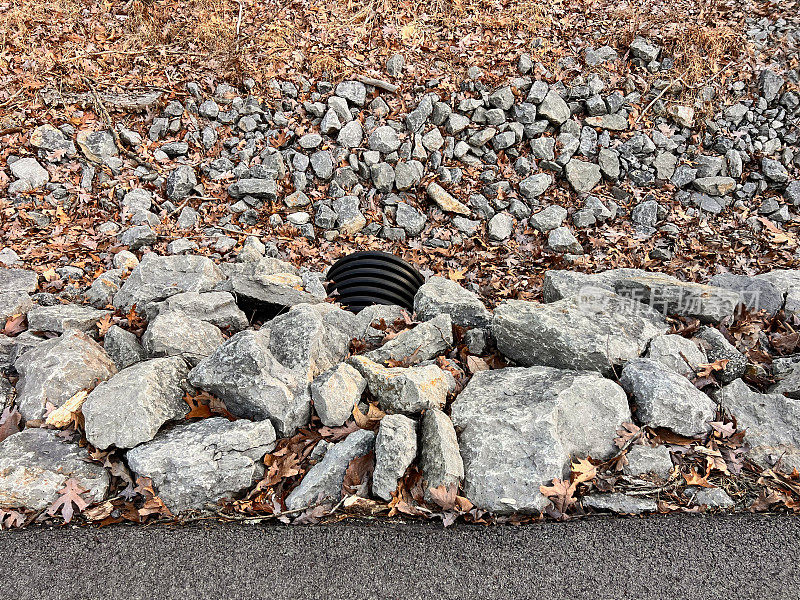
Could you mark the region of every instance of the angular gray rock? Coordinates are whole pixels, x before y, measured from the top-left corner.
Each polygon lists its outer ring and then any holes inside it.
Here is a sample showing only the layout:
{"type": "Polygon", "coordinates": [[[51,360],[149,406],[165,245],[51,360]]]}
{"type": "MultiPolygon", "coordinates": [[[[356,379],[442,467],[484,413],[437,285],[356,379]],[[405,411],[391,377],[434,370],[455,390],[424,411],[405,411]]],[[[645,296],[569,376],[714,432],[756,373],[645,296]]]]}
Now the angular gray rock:
{"type": "Polygon", "coordinates": [[[378,151],[387,154],[396,151],[400,146],[400,140],[396,131],[391,127],[384,125],[375,129],[369,136],[369,145],[371,150],[378,151]]]}
{"type": "Polygon", "coordinates": [[[582,254],[583,248],[580,243],[567,226],[559,226],[548,233],[547,246],[552,251],[561,253],[582,254]]]}
{"type": "Polygon", "coordinates": [[[188,165],[180,165],[168,175],[166,180],[165,191],[168,199],[174,202],[180,202],[190,195],[192,191],[198,182],[193,168],[188,165]]]}
{"type": "Polygon", "coordinates": [[[713,396],[727,414],[736,417],[737,429],[746,431],[745,438],[750,447],[749,458],[762,467],[773,468],[779,463],[781,470],[789,474],[795,469],[800,469],[800,400],[774,393],[762,394],[751,390],[740,378],[714,392],[713,396]]]}
{"type": "Polygon", "coordinates": [[[454,391],[454,382],[453,377],[435,365],[429,365],[405,368],[401,367],[384,367],[363,356],[355,356],[348,359],[348,363],[358,370],[366,380],[369,390],[378,402],[381,409],[388,413],[416,414],[428,409],[440,408],[444,406],[448,393],[454,391]]]}
{"type": "Polygon", "coordinates": [[[167,311],[161,313],[150,322],[142,338],[142,343],[150,358],[177,356],[184,358],[191,366],[195,366],[199,361],[208,356],[218,347],[224,343],[225,339],[218,327],[209,323],[177,311],[167,311]]]}
{"type": "Polygon", "coordinates": [[[315,410],[324,426],[335,427],[343,425],[352,414],[355,405],[359,402],[366,387],[366,381],[356,369],[346,363],[342,363],[315,378],[310,387],[310,391],[315,410]]]}
{"type": "Polygon", "coordinates": [[[490,323],[492,315],[475,293],[467,290],[454,281],[438,276],[432,276],[418,290],[414,299],[414,309],[419,319],[426,321],[443,314],[448,314],[454,324],[466,327],[485,327],[490,323]]]}
{"type": "Polygon", "coordinates": [[[620,380],[622,385],[635,399],[638,409],[635,415],[641,424],[653,427],[665,427],[683,436],[692,437],[703,435],[710,429],[709,422],[714,420],[716,412],[715,404],[708,396],[698,389],[686,378],[653,359],[637,359],[626,362],[620,380]]]}
{"type": "Polygon", "coordinates": [[[551,89],[538,106],[538,113],[552,123],[556,125],[560,125],[569,119],[570,115],[570,111],[569,107],[566,103],[556,91],[551,89]]]}
{"type": "Polygon", "coordinates": [[[373,448],[375,440],[375,433],[367,430],[357,430],[349,435],[343,440],[329,447],[322,460],[311,468],[300,483],[286,498],[285,503],[288,510],[296,510],[323,502],[338,502],[342,496],[342,487],[347,467],[353,459],[363,456],[370,452],[373,448]]]}
{"type": "Polygon", "coordinates": [[[560,206],[556,205],[550,205],[541,211],[532,215],[529,219],[530,224],[536,229],[542,233],[546,233],[561,226],[564,221],[567,217],[567,210],[560,206]]]}
{"type": "Polygon", "coordinates": [[[549,502],[540,492],[540,485],[549,484],[553,478],[565,478],[569,473],[571,458],[591,456],[601,460],[612,456],[618,450],[614,443],[617,428],[631,418],[626,395],[616,383],[593,372],[560,370],[547,367],[511,368],[477,372],[452,404],[452,421],[459,432],[459,442],[464,464],[464,493],[477,507],[503,514],[516,512],[531,513],[541,511],[549,502]]]}
{"type": "Polygon", "coordinates": [[[692,185],[700,192],[712,196],[723,196],[733,191],[736,186],[736,182],[733,178],[720,176],[715,176],[711,177],[701,177],[694,180],[692,185]]]}
{"type": "Polygon", "coordinates": [[[160,256],[154,253],[148,253],[142,259],[138,266],[134,268],[130,275],[114,298],[114,306],[128,312],[135,304],[138,313],[143,314],[148,303],[162,301],[171,296],[184,292],[204,292],[209,291],[226,278],[219,268],[207,257],[188,255],[160,256]]]}
{"type": "Polygon", "coordinates": [[[710,285],[720,287],[738,292],[741,297],[742,304],[752,311],[764,310],[768,316],[772,316],[783,308],[784,296],[783,292],[773,284],[763,279],[726,273],[713,276],[709,282],[710,285]]]}
{"type": "Polygon", "coordinates": [[[592,163],[573,158],[567,164],[565,168],[565,174],[568,181],[575,191],[581,194],[590,192],[602,179],[600,167],[592,163]]]}
{"type": "Polygon", "coordinates": [[[85,424],[86,438],[97,448],[104,449],[114,446],[118,448],[132,448],[153,438],[165,422],[183,418],[189,408],[183,397],[182,383],[185,379],[189,369],[186,361],[179,357],[155,359],[137,363],[121,371],[107,381],[97,386],[88,396],[82,407],[85,424]]]}
{"type": "Polygon", "coordinates": [[[68,330],[77,330],[96,338],[98,332],[98,322],[111,313],[107,311],[73,304],[58,304],[51,306],[40,306],[29,311],[27,316],[29,329],[35,331],[62,333],[68,330]]]}
{"type": "Polygon", "coordinates": [[[652,447],[640,444],[631,446],[626,455],[626,463],[623,469],[623,474],[632,477],[638,477],[642,475],[655,475],[660,481],[665,481],[669,478],[673,465],[669,449],[665,446],[652,447]]]}
{"type": "Polygon", "coordinates": [[[800,364],[796,357],[791,357],[776,359],[772,362],[773,375],[777,381],[774,385],[769,388],[767,392],[778,394],[783,394],[791,398],[800,399],[800,364]]]}
{"type": "Polygon", "coordinates": [[[619,492],[611,493],[596,493],[583,497],[581,501],[583,506],[602,511],[608,511],[620,514],[638,514],[652,512],[658,512],[658,503],[652,499],[633,496],[629,496],[619,492]]]}
{"type": "Polygon", "coordinates": [[[121,370],[146,359],[147,354],[134,333],[127,331],[116,325],[112,325],[105,334],[103,342],[104,349],[108,355],[113,361],[117,369],[121,370]]]}
{"type": "Polygon", "coordinates": [[[410,366],[437,357],[453,346],[452,320],[449,314],[442,314],[420,324],[413,328],[402,332],[375,350],[367,352],[364,356],[377,363],[384,363],[390,360],[403,361],[410,366]]]}
{"type": "Polygon", "coordinates": [[[437,183],[431,182],[426,189],[427,197],[435,202],[443,211],[468,216],[471,214],[470,209],[464,204],[457,200],[448,192],[437,183]]]}
{"type": "Polygon", "coordinates": [[[721,488],[707,488],[692,486],[688,486],[684,492],[684,495],[690,498],[693,504],[702,506],[706,506],[710,508],[731,508],[735,506],[733,499],[721,488]]]}
{"type": "Polygon", "coordinates": [[[647,357],[655,360],[684,377],[688,377],[696,372],[699,366],[708,362],[705,352],[694,342],[679,335],[663,335],[651,339],[647,357]]]}
{"type": "Polygon", "coordinates": [[[227,266],[226,270],[229,280],[223,284],[224,289],[233,293],[236,297],[250,299],[278,306],[292,306],[303,303],[319,303],[322,299],[306,291],[303,285],[303,281],[296,269],[287,263],[264,256],[261,260],[227,266]]]}
{"type": "Polygon", "coordinates": [[[229,411],[237,416],[258,421],[269,419],[280,437],[289,437],[298,427],[308,424],[310,417],[310,398],[307,381],[300,379],[297,374],[281,364],[270,351],[270,335],[268,330],[253,331],[245,330],[231,337],[211,355],[201,361],[189,374],[189,381],[193,386],[209,391],[224,401],[229,411]]]}
{"type": "Polygon", "coordinates": [[[38,284],[38,276],[36,272],[29,270],[19,269],[15,269],[0,267],[0,294],[8,292],[17,292],[32,293],[36,291],[38,284]]]}
{"type": "Polygon", "coordinates": [[[173,513],[202,508],[206,505],[234,495],[251,486],[263,473],[262,457],[275,447],[276,435],[270,421],[252,422],[241,419],[233,422],[217,417],[179,425],[160,433],[152,440],[128,451],[126,456],[130,469],[138,474],[152,479],[157,493],[173,513]]]}
{"type": "Polygon", "coordinates": [[[270,331],[270,340],[269,347],[272,354],[282,365],[296,372],[300,378],[310,381],[319,374],[335,366],[346,358],[349,350],[349,343],[355,332],[355,318],[353,314],[334,305],[324,303],[295,305],[286,312],[276,317],[264,327],[270,331]]]}
{"type": "Polygon", "coordinates": [[[18,292],[13,291],[9,292],[0,292],[0,324],[4,325],[8,319],[16,315],[28,313],[34,306],[28,294],[20,291],[18,292]]]}
{"type": "Polygon", "coordinates": [[[431,409],[426,411],[422,419],[420,439],[420,465],[426,490],[426,498],[430,499],[427,491],[432,488],[458,486],[464,478],[464,463],[460,452],[458,440],[454,426],[450,418],[439,409],[431,409]]]}
{"type": "Polygon", "coordinates": [[[149,321],[153,321],[159,314],[175,311],[211,324],[221,329],[232,332],[236,332],[248,328],[249,324],[246,314],[237,306],[235,299],[230,292],[186,292],[174,295],[161,302],[150,303],[146,307],[146,316],[149,321]]]}
{"type": "Polygon", "coordinates": [[[553,176],[547,173],[536,173],[520,181],[519,186],[520,194],[524,197],[529,199],[538,197],[545,193],[553,182],[553,176]]]}
{"type": "Polygon", "coordinates": [[[372,494],[385,501],[391,501],[392,493],[396,490],[398,481],[404,474],[417,455],[417,422],[403,415],[396,414],[384,416],[381,420],[375,443],[375,457],[376,461],[372,483],[372,494]]]}
{"type": "Polygon", "coordinates": [[[20,412],[26,420],[42,419],[48,403],[58,407],[78,392],[84,390],[92,390],[97,383],[107,380],[117,372],[117,368],[100,345],[84,334],[76,330],[70,330],[62,335],[37,344],[14,361],[14,366],[20,376],[17,386],[17,404],[20,412]]]}
{"type": "Polygon", "coordinates": [[[34,511],[46,509],[58,498],[68,479],[75,479],[78,485],[88,491],[81,496],[91,503],[102,501],[107,493],[110,481],[108,473],[102,466],[88,461],[87,450],[74,443],[60,439],[58,431],[40,428],[29,428],[8,437],[0,445],[0,506],[6,508],[22,508],[34,511]]]}
{"type": "Polygon", "coordinates": [[[740,294],[735,291],[717,287],[682,281],[670,276],[659,273],[645,273],[641,274],[623,275],[615,278],[612,285],[616,293],[649,305],[664,314],[698,318],[702,323],[717,322],[733,315],[741,300],[740,294]]]}
{"type": "Polygon", "coordinates": [[[586,288],[583,293],[548,304],[514,300],[504,301],[495,311],[491,329],[500,351],[509,358],[524,366],[543,365],[565,369],[592,370],[610,374],[612,366],[641,356],[651,339],[667,331],[666,324],[657,313],[632,301],[598,288],[586,288]]]}
{"type": "Polygon", "coordinates": [[[26,183],[28,190],[32,190],[40,188],[49,182],[49,172],[41,166],[35,158],[29,157],[25,157],[13,162],[9,166],[12,174],[18,180],[26,183]]]}
{"type": "Polygon", "coordinates": [[[728,361],[724,368],[716,373],[718,378],[724,385],[744,375],[746,371],[748,362],[747,357],[737,350],[725,337],[720,331],[712,327],[704,327],[697,332],[696,336],[705,352],[710,363],[722,360],[728,361]]]}
{"type": "Polygon", "coordinates": [[[488,232],[490,241],[499,242],[506,240],[512,235],[514,223],[513,217],[506,213],[502,212],[494,215],[490,220],[488,226],[488,232]]]}

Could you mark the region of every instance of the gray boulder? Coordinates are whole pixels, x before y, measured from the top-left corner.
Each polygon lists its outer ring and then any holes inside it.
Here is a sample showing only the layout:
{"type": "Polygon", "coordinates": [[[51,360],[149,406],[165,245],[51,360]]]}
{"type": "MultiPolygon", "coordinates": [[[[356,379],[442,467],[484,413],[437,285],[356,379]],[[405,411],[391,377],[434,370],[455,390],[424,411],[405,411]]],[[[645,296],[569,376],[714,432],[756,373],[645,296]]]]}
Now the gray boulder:
{"type": "Polygon", "coordinates": [[[210,291],[225,278],[222,272],[210,259],[200,256],[187,255],[161,256],[148,252],[134,269],[119,291],[114,297],[114,306],[127,312],[135,305],[138,312],[143,314],[148,303],[162,301],[174,295],[184,292],[203,292],[210,291]]]}
{"type": "Polygon", "coordinates": [[[593,370],[610,374],[612,365],[618,365],[642,355],[651,339],[666,332],[666,324],[657,313],[632,301],[598,288],[586,288],[584,293],[548,304],[514,300],[504,301],[495,311],[491,329],[496,339],[498,348],[504,355],[522,365],[543,365],[566,369],[593,370]]]}
{"type": "Polygon", "coordinates": [[[741,300],[739,292],[723,288],[682,281],[670,276],[659,273],[639,274],[623,275],[614,279],[613,287],[617,294],[645,303],[665,314],[698,318],[702,322],[718,322],[727,317],[732,317],[741,300]]]}
{"type": "Polygon", "coordinates": [[[17,292],[32,293],[36,291],[38,284],[38,276],[36,272],[29,270],[0,267],[0,294],[11,292],[17,292]]]}
{"type": "Polygon", "coordinates": [[[215,291],[202,293],[198,292],[186,292],[174,295],[161,302],[150,303],[146,307],[146,316],[148,321],[152,321],[161,313],[173,311],[182,313],[188,316],[211,324],[221,329],[232,332],[236,332],[245,329],[250,325],[246,315],[237,305],[232,293],[215,291]]]}
{"type": "Polygon", "coordinates": [[[76,443],[68,442],[60,438],[58,431],[40,428],[29,428],[8,437],[0,445],[0,507],[26,509],[33,511],[45,510],[58,498],[68,479],[75,479],[78,485],[87,491],[81,496],[90,503],[102,501],[107,493],[110,481],[108,473],[101,465],[87,461],[87,451],[76,443]]]}
{"type": "Polygon", "coordinates": [[[122,370],[109,380],[101,384],[90,393],[82,407],[85,422],[86,438],[97,448],[104,449],[113,446],[120,448],[132,448],[153,438],[164,423],[185,417],[189,407],[183,399],[182,384],[188,373],[187,363],[181,357],[169,357],[140,362],[122,370]]]}
{"type": "Polygon", "coordinates": [[[396,414],[385,416],[381,421],[375,443],[375,455],[376,463],[373,475],[372,494],[386,501],[391,501],[392,493],[396,490],[398,481],[404,474],[417,455],[417,422],[403,415],[396,414]]]}
{"type": "Polygon", "coordinates": [[[575,191],[581,194],[590,192],[602,179],[600,166],[573,158],[567,164],[565,168],[565,174],[568,181],[575,191]]]}
{"type": "Polygon", "coordinates": [[[322,460],[311,468],[297,487],[286,497],[285,504],[288,510],[296,510],[327,501],[336,502],[342,498],[342,488],[347,468],[351,461],[368,453],[372,450],[375,440],[375,433],[367,430],[358,430],[348,435],[344,440],[329,447],[322,460]]]}
{"type": "Polygon", "coordinates": [[[455,429],[451,419],[439,409],[430,409],[425,412],[422,421],[420,440],[421,446],[420,465],[426,489],[426,497],[430,502],[430,497],[427,492],[431,488],[458,486],[464,478],[464,466],[455,429]]]}
{"type": "Polygon", "coordinates": [[[412,329],[403,331],[377,349],[367,352],[364,356],[377,363],[384,363],[390,360],[403,361],[410,366],[437,357],[453,346],[452,322],[449,314],[442,314],[420,324],[412,329]]]}
{"type": "Polygon", "coordinates": [[[229,265],[226,269],[229,279],[223,286],[224,290],[232,292],[236,297],[252,300],[276,306],[293,306],[297,304],[321,302],[323,299],[307,291],[304,287],[302,278],[294,267],[280,260],[264,257],[259,260],[229,265]]]}
{"type": "Polygon", "coordinates": [[[708,362],[712,363],[721,360],[728,360],[726,366],[720,371],[716,372],[718,378],[724,385],[744,375],[747,369],[748,358],[736,349],[725,337],[720,331],[712,327],[704,327],[699,330],[696,336],[707,356],[708,362]]]}
{"type": "Polygon", "coordinates": [[[737,429],[746,431],[745,438],[750,447],[749,457],[760,466],[773,468],[779,464],[781,470],[789,474],[795,469],[800,469],[800,400],[774,393],[762,394],[751,390],[740,378],[713,393],[713,397],[729,415],[736,418],[737,429]]]}
{"type": "Polygon", "coordinates": [[[269,419],[280,437],[288,437],[299,427],[307,424],[310,418],[310,398],[307,381],[298,377],[296,373],[281,364],[270,351],[270,336],[268,330],[253,331],[247,330],[234,335],[209,356],[201,361],[189,374],[189,381],[193,386],[209,391],[224,401],[227,407],[234,415],[257,421],[269,419]]]}
{"type": "Polygon", "coordinates": [[[627,452],[626,457],[626,463],[623,468],[623,474],[632,477],[639,477],[643,475],[655,475],[659,480],[664,481],[668,479],[673,467],[670,450],[665,446],[652,447],[644,445],[634,445],[627,452]]]}
{"type": "Polygon", "coordinates": [[[691,437],[703,435],[710,429],[709,422],[714,420],[716,412],[714,404],[708,396],[699,390],[686,378],[653,359],[635,359],[627,362],[623,369],[620,381],[627,392],[634,396],[638,408],[636,415],[640,423],[654,427],[665,427],[681,435],[691,437]]]}
{"type": "Polygon", "coordinates": [[[199,361],[211,354],[215,349],[224,343],[225,339],[220,330],[215,326],[209,323],[176,311],[168,311],[159,314],[154,320],[150,322],[142,338],[143,345],[149,356],[153,358],[160,357],[181,356],[192,366],[196,365],[199,361]]]}
{"type": "Polygon", "coordinates": [[[477,507],[502,514],[517,512],[530,513],[541,511],[549,502],[540,492],[540,485],[547,484],[554,478],[568,477],[571,458],[591,456],[601,460],[611,457],[617,450],[613,440],[620,424],[631,419],[626,395],[618,385],[596,373],[562,370],[545,367],[509,368],[477,372],[452,404],[452,421],[459,432],[459,442],[464,464],[464,493],[477,507]]]}
{"type": "Polygon", "coordinates": [[[321,373],[333,367],[345,359],[349,350],[349,343],[354,334],[355,318],[353,314],[338,307],[327,303],[295,305],[286,312],[274,318],[266,327],[270,333],[270,342],[269,347],[272,354],[281,364],[297,373],[300,378],[309,381],[321,373]]]}
{"type": "Polygon", "coordinates": [[[112,360],[119,371],[146,359],[147,354],[137,338],[133,333],[129,332],[116,325],[112,325],[105,334],[103,348],[112,360]]]}
{"type": "Polygon", "coordinates": [[[315,378],[310,387],[310,391],[315,410],[324,426],[334,427],[343,425],[352,414],[355,406],[359,401],[366,387],[366,381],[357,370],[348,364],[342,363],[315,378]]]}
{"type": "Polygon", "coordinates": [[[454,281],[438,276],[433,276],[428,279],[426,283],[419,288],[414,299],[414,310],[420,320],[427,321],[439,315],[448,314],[454,324],[466,327],[485,327],[491,322],[491,314],[477,295],[473,292],[467,290],[454,281]]]}
{"type": "Polygon", "coordinates": [[[772,283],[763,279],[726,273],[713,276],[709,282],[713,286],[728,289],[740,293],[742,304],[752,311],[764,310],[769,317],[773,316],[783,308],[784,293],[772,283]]]}
{"type": "Polygon", "coordinates": [[[698,370],[699,366],[708,362],[705,352],[694,342],[679,335],[663,335],[652,338],[648,351],[648,358],[654,359],[675,372],[686,377],[692,375],[698,370]]]}
{"type": "Polygon", "coordinates": [[[413,415],[428,409],[440,408],[444,406],[448,393],[454,391],[455,383],[451,375],[435,365],[429,365],[405,368],[399,367],[386,368],[362,356],[355,356],[348,359],[349,364],[356,368],[366,380],[369,390],[379,403],[380,408],[386,412],[413,415]]]}
{"type": "Polygon", "coordinates": [[[30,330],[47,332],[62,333],[68,330],[77,330],[96,338],[98,332],[97,323],[111,312],[73,304],[58,304],[51,306],[43,306],[34,308],[28,312],[28,325],[30,330]]]}
{"type": "Polygon", "coordinates": [[[229,421],[224,418],[209,418],[192,423],[180,424],[169,430],[162,432],[152,440],[129,451],[126,456],[130,468],[137,474],[151,478],[159,496],[173,513],[202,508],[206,505],[234,495],[251,486],[263,473],[261,458],[275,447],[276,435],[270,421],[252,422],[245,420],[229,421]]]}
{"type": "Polygon", "coordinates": [[[48,403],[58,407],[79,391],[93,389],[97,383],[107,380],[117,372],[117,368],[100,345],[84,334],[76,330],[70,330],[59,337],[38,343],[15,360],[14,366],[20,376],[17,386],[17,404],[20,412],[26,420],[39,419],[43,418],[48,403]]]}

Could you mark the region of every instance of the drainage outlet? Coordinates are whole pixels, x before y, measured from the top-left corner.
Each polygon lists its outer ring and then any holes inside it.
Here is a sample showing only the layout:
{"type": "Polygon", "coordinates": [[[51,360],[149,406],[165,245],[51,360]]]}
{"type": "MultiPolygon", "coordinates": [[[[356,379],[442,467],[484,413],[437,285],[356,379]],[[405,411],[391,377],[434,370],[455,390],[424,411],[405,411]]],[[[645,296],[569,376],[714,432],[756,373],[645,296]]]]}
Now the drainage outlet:
{"type": "Polygon", "coordinates": [[[412,313],[415,294],[424,281],[420,273],[410,264],[396,256],[378,251],[363,251],[353,253],[338,260],[328,271],[326,288],[328,295],[334,299],[351,312],[357,313],[367,306],[378,304],[400,306],[412,313]]]}

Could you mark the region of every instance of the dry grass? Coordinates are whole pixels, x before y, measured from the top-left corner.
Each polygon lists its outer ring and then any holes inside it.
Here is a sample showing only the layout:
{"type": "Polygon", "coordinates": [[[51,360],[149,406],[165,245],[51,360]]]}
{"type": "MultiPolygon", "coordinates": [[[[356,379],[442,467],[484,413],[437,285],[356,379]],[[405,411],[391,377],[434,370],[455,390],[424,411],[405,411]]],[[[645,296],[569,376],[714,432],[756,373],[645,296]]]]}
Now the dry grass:
{"type": "MultiPolygon", "coordinates": [[[[609,43],[623,50],[636,34],[659,38],[676,59],[676,72],[688,72],[684,80],[691,87],[728,62],[743,48],[741,15],[728,19],[720,0],[628,0],[622,3],[605,0],[334,0],[326,2],[315,0],[242,0],[241,32],[237,37],[238,0],[0,0],[0,111],[19,87],[26,87],[11,105],[20,108],[31,101],[38,86],[56,84],[80,88],[86,75],[94,79],[99,87],[154,85],[173,88],[184,81],[202,79],[239,81],[244,77],[253,77],[263,95],[272,76],[292,78],[299,74],[336,79],[357,72],[381,72],[386,59],[398,51],[407,57],[409,82],[437,76],[447,88],[456,86],[470,65],[480,66],[490,80],[500,80],[513,74],[517,55],[525,51],[559,77],[570,75],[560,61],[569,55],[580,63],[579,47],[609,43]]],[[[734,6],[742,0],[726,0],[734,6]]]]}

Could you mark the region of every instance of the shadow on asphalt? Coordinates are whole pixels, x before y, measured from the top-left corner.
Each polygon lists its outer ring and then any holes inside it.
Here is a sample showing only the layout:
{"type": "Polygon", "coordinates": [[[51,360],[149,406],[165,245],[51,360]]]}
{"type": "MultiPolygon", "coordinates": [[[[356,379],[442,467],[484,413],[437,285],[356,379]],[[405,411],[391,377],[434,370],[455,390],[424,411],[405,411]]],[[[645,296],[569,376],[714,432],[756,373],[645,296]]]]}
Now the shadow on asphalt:
{"type": "Polygon", "coordinates": [[[551,598],[634,599],[711,598],[800,598],[800,571],[795,558],[800,540],[800,518],[784,515],[670,515],[641,518],[598,518],[562,523],[547,522],[521,526],[486,526],[458,525],[445,529],[440,524],[385,521],[348,521],[322,526],[210,524],[137,526],[36,528],[0,534],[0,596],[3,600],[50,599],[240,599],[251,598],[332,599],[551,598]]]}

